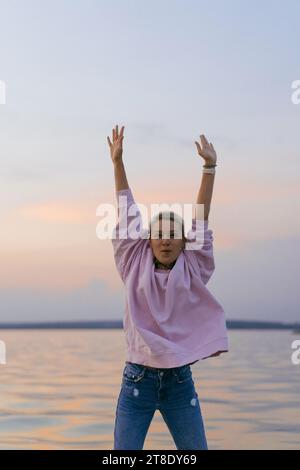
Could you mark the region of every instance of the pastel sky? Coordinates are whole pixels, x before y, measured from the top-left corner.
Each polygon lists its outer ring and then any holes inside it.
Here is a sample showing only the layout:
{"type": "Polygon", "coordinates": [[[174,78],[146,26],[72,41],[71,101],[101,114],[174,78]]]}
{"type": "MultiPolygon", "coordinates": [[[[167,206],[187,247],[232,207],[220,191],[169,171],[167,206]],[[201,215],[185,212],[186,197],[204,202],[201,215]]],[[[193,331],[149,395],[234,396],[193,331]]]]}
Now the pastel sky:
{"type": "Polygon", "coordinates": [[[99,240],[96,235],[98,204],[116,202],[113,171],[106,138],[116,124],[125,125],[124,158],[129,184],[138,203],[195,203],[201,179],[202,159],[197,154],[194,142],[202,132],[213,142],[218,158],[209,223],[213,231],[216,269],[208,287],[224,307],[228,319],[255,319],[281,321],[299,321],[300,201],[300,106],[292,103],[292,81],[300,79],[299,44],[300,3],[296,0],[281,1],[195,0],[142,1],[60,0],[1,1],[0,56],[0,79],[6,83],[6,104],[0,104],[1,199],[0,267],[0,321],[25,321],[122,319],[124,307],[124,289],[116,269],[110,240],[99,240]]]}

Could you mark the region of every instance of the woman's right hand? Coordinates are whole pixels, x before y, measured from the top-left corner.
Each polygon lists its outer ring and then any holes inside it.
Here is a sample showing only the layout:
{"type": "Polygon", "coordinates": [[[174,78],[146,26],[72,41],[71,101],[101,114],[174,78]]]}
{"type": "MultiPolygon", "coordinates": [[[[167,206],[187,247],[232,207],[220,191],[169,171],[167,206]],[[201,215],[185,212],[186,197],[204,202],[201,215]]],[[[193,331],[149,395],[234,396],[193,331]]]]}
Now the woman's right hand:
{"type": "Polygon", "coordinates": [[[118,125],[116,125],[115,129],[112,130],[112,143],[110,140],[108,136],[107,135],[107,139],[110,149],[111,158],[113,162],[114,163],[115,163],[122,160],[123,149],[122,145],[124,136],[123,137],[124,127],[123,125],[119,134],[118,131],[118,125]]]}

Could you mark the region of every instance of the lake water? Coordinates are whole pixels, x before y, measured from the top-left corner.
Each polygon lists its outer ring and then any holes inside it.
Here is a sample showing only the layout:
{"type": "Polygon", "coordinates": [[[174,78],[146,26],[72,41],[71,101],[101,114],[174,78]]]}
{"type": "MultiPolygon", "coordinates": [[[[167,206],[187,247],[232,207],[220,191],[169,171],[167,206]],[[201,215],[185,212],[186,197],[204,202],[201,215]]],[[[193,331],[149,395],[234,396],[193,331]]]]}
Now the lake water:
{"type": "MultiPolygon", "coordinates": [[[[6,343],[6,364],[0,365],[0,449],[113,449],[113,434],[115,410],[121,383],[121,377],[125,361],[125,342],[122,330],[0,330],[0,339],[6,343]]],[[[291,358],[292,351],[291,347],[292,341],[300,337],[289,331],[257,331],[229,330],[230,352],[217,357],[200,361],[191,366],[205,424],[209,449],[300,449],[300,365],[293,365],[291,358]]],[[[160,414],[156,411],[145,441],[144,449],[176,449],[175,445],[160,414]]]]}

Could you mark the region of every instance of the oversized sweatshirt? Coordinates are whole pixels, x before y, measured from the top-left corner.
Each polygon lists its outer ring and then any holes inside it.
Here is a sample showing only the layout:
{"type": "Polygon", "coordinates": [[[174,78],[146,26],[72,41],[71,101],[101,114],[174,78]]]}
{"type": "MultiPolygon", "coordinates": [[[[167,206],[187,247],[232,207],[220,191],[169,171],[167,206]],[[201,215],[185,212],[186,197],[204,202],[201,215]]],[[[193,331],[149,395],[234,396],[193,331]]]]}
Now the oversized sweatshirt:
{"type": "MultiPolygon", "coordinates": [[[[208,220],[201,221],[203,225],[203,239],[199,249],[182,249],[172,269],[156,269],[154,261],[154,257],[147,229],[143,229],[141,215],[130,188],[117,191],[118,218],[112,234],[113,253],[117,270],[124,284],[126,297],[123,324],[127,348],[127,361],[158,368],[171,368],[205,359],[220,351],[228,353],[228,338],[224,310],[206,286],[214,271],[215,267],[213,248],[213,231],[208,228],[208,220]],[[119,204],[121,195],[126,198],[127,211],[119,204]],[[131,236],[133,225],[138,237],[131,236]]],[[[189,241],[195,241],[196,220],[192,218],[192,229],[186,234],[189,241]]]]}

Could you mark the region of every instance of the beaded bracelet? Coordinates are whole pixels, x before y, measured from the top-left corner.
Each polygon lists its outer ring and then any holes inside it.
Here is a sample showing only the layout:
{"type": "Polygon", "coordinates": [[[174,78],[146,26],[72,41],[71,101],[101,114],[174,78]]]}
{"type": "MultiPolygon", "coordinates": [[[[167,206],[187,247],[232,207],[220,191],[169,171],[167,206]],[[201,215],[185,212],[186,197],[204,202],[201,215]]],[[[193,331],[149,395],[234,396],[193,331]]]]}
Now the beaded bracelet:
{"type": "Polygon", "coordinates": [[[202,173],[215,174],[216,172],[215,168],[213,167],[210,168],[206,167],[207,168],[203,168],[202,173]]]}
{"type": "Polygon", "coordinates": [[[206,164],[202,166],[204,167],[202,168],[213,168],[217,166],[217,164],[207,165],[206,164]]]}

